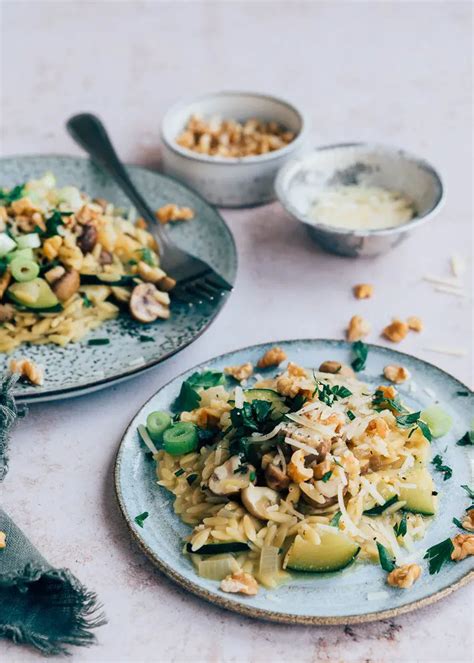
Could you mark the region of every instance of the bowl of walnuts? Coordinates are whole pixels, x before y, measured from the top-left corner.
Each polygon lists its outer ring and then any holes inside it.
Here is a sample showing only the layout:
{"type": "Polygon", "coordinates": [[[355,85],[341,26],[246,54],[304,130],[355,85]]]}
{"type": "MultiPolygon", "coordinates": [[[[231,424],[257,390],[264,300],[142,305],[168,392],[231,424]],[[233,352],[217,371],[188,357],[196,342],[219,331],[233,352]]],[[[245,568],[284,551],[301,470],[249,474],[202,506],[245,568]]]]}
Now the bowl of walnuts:
{"type": "Polygon", "coordinates": [[[274,182],[279,169],[302,148],[307,131],[307,122],[302,112],[291,104],[279,98],[255,93],[237,92],[220,92],[177,104],[168,110],[163,120],[161,132],[163,152],[163,166],[166,173],[186,183],[213,204],[225,207],[242,207],[266,203],[275,199],[274,182]]]}

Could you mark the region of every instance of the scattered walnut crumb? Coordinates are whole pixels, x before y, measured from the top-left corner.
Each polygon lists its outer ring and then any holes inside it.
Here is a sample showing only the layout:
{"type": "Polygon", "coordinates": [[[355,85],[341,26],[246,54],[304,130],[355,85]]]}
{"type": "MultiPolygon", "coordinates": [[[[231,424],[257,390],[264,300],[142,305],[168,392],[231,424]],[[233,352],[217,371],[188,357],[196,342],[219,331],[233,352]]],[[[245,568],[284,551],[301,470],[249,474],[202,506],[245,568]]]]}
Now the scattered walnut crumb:
{"type": "Polygon", "coordinates": [[[406,336],[408,332],[408,325],[404,322],[398,319],[396,319],[382,330],[382,335],[389,340],[395,343],[402,341],[406,336]]]}
{"type": "Polygon", "coordinates": [[[171,222],[185,220],[191,220],[194,216],[194,212],[191,208],[187,207],[180,207],[174,203],[170,203],[163,206],[156,211],[156,216],[162,225],[171,222]]]}
{"type": "Polygon", "coordinates": [[[257,365],[260,368],[266,368],[278,365],[287,359],[286,353],[279,347],[276,346],[266,351],[264,355],[258,360],[257,365]]]}
{"type": "Polygon", "coordinates": [[[27,358],[23,358],[18,360],[12,359],[10,363],[10,370],[11,372],[20,374],[20,376],[34,385],[42,385],[44,381],[44,373],[43,369],[27,358]]]}
{"type": "Polygon", "coordinates": [[[373,433],[385,439],[389,431],[389,427],[385,420],[381,417],[371,420],[367,426],[367,433],[373,433]]]}
{"type": "Polygon", "coordinates": [[[212,156],[232,158],[260,155],[283,148],[294,139],[295,135],[274,121],[266,122],[251,118],[242,123],[229,119],[211,118],[207,120],[196,114],[190,117],[184,130],[176,139],[177,145],[201,154],[212,156]]]}
{"type": "Polygon", "coordinates": [[[372,297],[374,291],[374,287],[370,284],[358,284],[353,287],[353,293],[356,299],[367,299],[372,297]]]}
{"type": "Polygon", "coordinates": [[[1,531],[0,532],[0,549],[4,549],[6,546],[6,537],[5,532],[1,531]]]}
{"type": "Polygon", "coordinates": [[[344,377],[348,377],[353,378],[355,375],[353,369],[349,366],[343,363],[336,361],[328,360],[321,363],[318,370],[320,372],[340,375],[344,377]]]}
{"type": "Polygon", "coordinates": [[[404,382],[410,378],[410,374],[408,370],[404,367],[399,365],[387,365],[384,369],[383,373],[386,378],[395,384],[399,384],[404,382]]]}
{"type": "Polygon", "coordinates": [[[462,526],[467,530],[472,531],[474,532],[474,508],[467,511],[467,512],[462,522],[462,526]]]}
{"type": "Polygon", "coordinates": [[[419,317],[415,316],[411,316],[407,318],[407,324],[409,329],[417,332],[421,332],[423,329],[423,323],[421,319],[419,317]]]}
{"type": "Polygon", "coordinates": [[[249,378],[253,373],[253,365],[249,362],[244,364],[240,365],[225,367],[224,369],[224,373],[230,375],[235,379],[240,382],[249,378]]]}
{"type": "Polygon", "coordinates": [[[406,589],[412,586],[420,576],[422,571],[420,566],[416,564],[407,564],[397,568],[396,568],[388,574],[386,581],[390,586],[406,589]]]}
{"type": "Polygon", "coordinates": [[[356,315],[350,319],[347,331],[346,332],[346,336],[349,341],[355,341],[360,340],[365,337],[370,333],[371,328],[369,324],[362,316],[356,315]]]}
{"type": "Polygon", "coordinates": [[[135,222],[135,226],[140,229],[147,229],[148,225],[146,221],[142,217],[138,217],[135,222]]]}
{"type": "Polygon", "coordinates": [[[248,595],[256,595],[258,592],[258,584],[255,578],[251,574],[240,571],[227,576],[221,581],[220,588],[222,591],[230,593],[238,593],[248,595]]]}
{"type": "Polygon", "coordinates": [[[474,535],[468,534],[457,534],[452,540],[454,548],[453,552],[451,554],[451,559],[455,561],[459,561],[465,558],[470,555],[474,555],[474,535]]]}
{"type": "Polygon", "coordinates": [[[305,369],[294,363],[290,362],[288,365],[288,369],[287,370],[289,375],[293,377],[300,377],[304,378],[307,377],[307,373],[305,369]]]}
{"type": "Polygon", "coordinates": [[[397,392],[396,390],[393,386],[381,385],[379,386],[378,386],[376,391],[381,391],[384,397],[393,400],[397,396],[397,392]]]}

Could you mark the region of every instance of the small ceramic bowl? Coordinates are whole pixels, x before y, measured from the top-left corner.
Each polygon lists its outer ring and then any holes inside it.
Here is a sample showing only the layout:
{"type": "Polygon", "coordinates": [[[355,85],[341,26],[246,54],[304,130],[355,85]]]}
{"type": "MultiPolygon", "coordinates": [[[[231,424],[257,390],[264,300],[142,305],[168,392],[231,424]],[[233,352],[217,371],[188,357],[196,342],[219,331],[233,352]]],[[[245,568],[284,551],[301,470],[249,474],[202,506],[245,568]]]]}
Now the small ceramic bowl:
{"type": "Polygon", "coordinates": [[[373,256],[383,253],[394,247],[406,238],[409,232],[432,218],[439,209],[444,196],[441,178],[434,168],[425,161],[400,149],[369,143],[351,143],[321,147],[290,161],[279,171],[275,184],[277,197],[288,212],[294,217],[305,224],[311,236],[327,251],[341,255],[354,257],[373,256]],[[326,225],[311,217],[310,211],[316,197],[315,192],[327,186],[340,186],[355,185],[374,186],[402,193],[413,201],[417,214],[405,224],[391,228],[376,230],[354,230],[326,225]]]}
{"type": "Polygon", "coordinates": [[[254,93],[236,92],[221,92],[201,97],[193,101],[182,102],[170,108],[163,119],[161,133],[163,152],[163,166],[166,173],[186,183],[213,204],[225,207],[241,207],[265,203],[275,199],[274,182],[278,170],[302,147],[307,128],[307,123],[302,113],[286,101],[273,97],[254,93]],[[295,139],[284,147],[264,155],[236,158],[217,157],[196,153],[177,144],[176,140],[192,114],[199,114],[205,117],[217,116],[242,121],[253,117],[268,121],[274,120],[296,134],[295,139]]]}

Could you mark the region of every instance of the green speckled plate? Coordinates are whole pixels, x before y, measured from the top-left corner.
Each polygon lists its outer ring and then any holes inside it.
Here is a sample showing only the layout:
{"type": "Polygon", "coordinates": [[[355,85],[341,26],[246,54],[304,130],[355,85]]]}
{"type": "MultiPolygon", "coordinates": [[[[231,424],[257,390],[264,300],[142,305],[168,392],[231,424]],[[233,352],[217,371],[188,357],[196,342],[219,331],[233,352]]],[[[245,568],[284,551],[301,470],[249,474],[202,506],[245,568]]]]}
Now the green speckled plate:
{"type": "MultiPolygon", "coordinates": [[[[385,583],[385,574],[379,566],[358,562],[338,574],[295,574],[289,583],[270,591],[261,588],[256,597],[246,597],[220,592],[217,582],[198,577],[191,563],[182,553],[182,539],[190,530],[173,512],[172,497],[165,489],[157,486],[153,462],[147,459],[144,446],[139,440],[137,428],[152,410],[168,409],[178,394],[182,381],[195,371],[206,367],[217,369],[249,361],[254,363],[274,343],[242,349],[213,359],[179,376],[161,389],[145,404],[132,421],[120,445],[115,468],[115,484],[120,507],[133,536],[146,554],[163,572],[187,590],[217,605],[249,616],[287,623],[321,624],[354,623],[391,617],[439,600],[474,577],[474,557],[445,565],[438,575],[430,576],[422,558],[426,548],[458,532],[452,521],[453,516],[460,517],[470,502],[460,485],[472,483],[472,448],[457,446],[456,441],[470,428],[474,399],[474,395],[459,381],[432,365],[410,356],[390,349],[371,345],[366,370],[360,378],[375,387],[380,384],[383,367],[390,363],[398,363],[408,368],[412,375],[411,383],[399,386],[404,401],[415,409],[421,409],[438,399],[453,418],[454,424],[450,433],[432,443],[433,455],[441,452],[447,464],[453,468],[453,477],[445,483],[439,473],[433,472],[440,496],[439,512],[429,528],[425,539],[417,543],[414,553],[418,553],[423,570],[422,576],[410,590],[401,590],[388,587],[385,583]],[[150,513],[142,528],[135,524],[134,518],[146,510],[150,513]],[[468,397],[458,396],[458,391],[468,392],[468,397]]],[[[332,359],[349,362],[351,348],[344,341],[313,340],[278,341],[292,360],[306,367],[318,366],[323,360],[332,359]]]]}
{"type": "MultiPolygon", "coordinates": [[[[158,321],[150,325],[141,325],[124,314],[93,331],[80,342],[61,348],[52,344],[19,348],[9,356],[1,355],[0,370],[4,371],[12,357],[27,356],[46,368],[45,381],[41,388],[19,383],[16,394],[21,400],[30,401],[52,400],[90,392],[128,378],[151,367],[182,349],[193,341],[211,324],[229,296],[225,295],[212,303],[191,306],[175,302],[171,305],[172,315],[168,321],[158,321]],[[109,345],[90,346],[87,341],[94,338],[109,338],[109,345]],[[140,341],[140,335],[151,337],[153,342],[140,341]]],[[[230,283],[234,283],[237,267],[236,249],[231,233],[219,213],[199,196],[173,179],[137,166],[129,166],[128,170],[132,179],[154,210],[169,201],[195,209],[195,220],[174,225],[169,231],[174,241],[182,248],[208,262],[230,283]]],[[[0,159],[0,186],[8,187],[42,175],[48,170],[54,173],[60,186],[75,185],[93,197],[102,197],[126,209],[131,205],[115,184],[87,159],[63,156],[20,156],[0,159]]]]}

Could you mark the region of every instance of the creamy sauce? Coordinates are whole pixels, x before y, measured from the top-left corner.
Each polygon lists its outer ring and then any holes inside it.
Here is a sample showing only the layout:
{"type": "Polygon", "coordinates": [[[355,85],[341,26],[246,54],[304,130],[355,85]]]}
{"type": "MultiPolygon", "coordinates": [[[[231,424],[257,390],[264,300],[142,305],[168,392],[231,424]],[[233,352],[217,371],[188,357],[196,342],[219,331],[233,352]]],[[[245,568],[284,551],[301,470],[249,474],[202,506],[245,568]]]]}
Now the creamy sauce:
{"type": "Polygon", "coordinates": [[[320,191],[310,209],[310,217],[316,222],[335,227],[351,229],[374,230],[390,228],[402,225],[415,216],[415,209],[412,201],[400,193],[384,189],[380,187],[371,187],[355,185],[347,186],[333,186],[320,191]]]}

